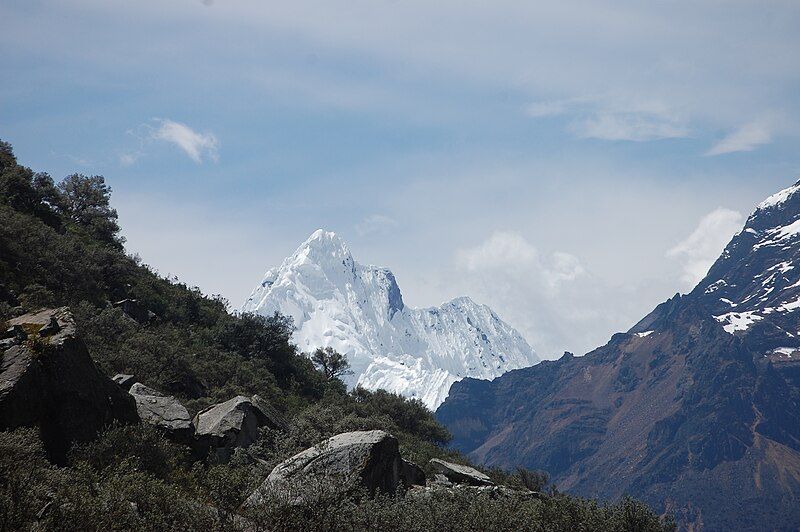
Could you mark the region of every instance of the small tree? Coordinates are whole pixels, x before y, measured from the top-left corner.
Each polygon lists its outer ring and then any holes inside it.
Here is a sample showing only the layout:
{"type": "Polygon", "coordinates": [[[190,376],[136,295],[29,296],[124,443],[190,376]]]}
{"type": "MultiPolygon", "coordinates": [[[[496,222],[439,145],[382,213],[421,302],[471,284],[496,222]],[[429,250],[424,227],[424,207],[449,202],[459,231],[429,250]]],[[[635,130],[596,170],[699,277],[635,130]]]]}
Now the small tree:
{"type": "Polygon", "coordinates": [[[87,231],[96,238],[121,248],[122,239],[118,236],[117,211],[110,206],[111,188],[106,184],[103,176],[93,176],[89,177],[78,174],[74,174],[65,178],[58,186],[61,197],[63,214],[73,223],[87,231]]]}
{"type": "Polygon", "coordinates": [[[522,486],[531,491],[537,492],[541,492],[546,488],[549,481],[549,476],[547,472],[530,470],[523,467],[517,467],[516,474],[517,479],[522,486]]]}
{"type": "Polygon", "coordinates": [[[311,356],[311,360],[319,370],[323,372],[327,380],[332,380],[343,376],[352,374],[349,363],[346,356],[329,347],[317,348],[311,356]]]}

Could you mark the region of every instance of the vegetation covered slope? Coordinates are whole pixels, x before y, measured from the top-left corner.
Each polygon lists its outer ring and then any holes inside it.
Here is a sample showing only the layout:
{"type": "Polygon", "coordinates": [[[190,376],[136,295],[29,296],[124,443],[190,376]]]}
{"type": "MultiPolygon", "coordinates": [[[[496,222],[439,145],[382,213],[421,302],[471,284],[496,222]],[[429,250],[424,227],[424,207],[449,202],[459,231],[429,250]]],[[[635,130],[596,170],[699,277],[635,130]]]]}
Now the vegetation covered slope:
{"type": "MultiPolygon", "coordinates": [[[[533,529],[661,529],[661,523],[644,505],[628,500],[608,507],[554,493],[543,500],[514,501],[453,494],[422,499],[400,498],[357,499],[332,497],[311,505],[261,508],[245,522],[235,515],[243,501],[277,462],[334,434],[351,430],[384,429],[398,437],[404,457],[421,464],[435,456],[463,462],[462,458],[442,447],[451,437],[422,404],[387,392],[347,391],[333,373],[321,371],[289,341],[293,325],[285,317],[230,316],[225,301],[161,276],[124,251],[116,214],[109,204],[110,190],[101,176],[72,175],[57,184],[47,175],[19,166],[8,143],[0,143],[0,322],[27,310],[67,305],[72,309],[82,336],[100,367],[108,374],[129,373],[147,385],[180,398],[192,412],[239,394],[259,394],[285,413],[290,422],[287,431],[263,430],[260,441],[225,464],[192,461],[187,449],[167,441],[155,430],[144,425],[111,427],[94,442],[71,450],[68,467],[55,467],[48,460],[36,433],[25,429],[0,433],[0,531],[31,528],[96,530],[239,529],[291,530],[308,529],[472,530],[533,529]],[[113,303],[132,298],[154,315],[144,323],[135,322],[113,303]]],[[[524,484],[532,475],[490,472],[503,482],[524,484]]]]}

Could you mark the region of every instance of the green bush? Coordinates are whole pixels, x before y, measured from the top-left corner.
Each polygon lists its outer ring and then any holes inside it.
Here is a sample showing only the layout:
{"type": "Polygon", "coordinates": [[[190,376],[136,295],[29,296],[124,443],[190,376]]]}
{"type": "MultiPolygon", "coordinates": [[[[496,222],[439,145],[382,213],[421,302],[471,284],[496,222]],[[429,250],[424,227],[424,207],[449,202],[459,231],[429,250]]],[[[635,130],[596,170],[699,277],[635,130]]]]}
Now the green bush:
{"type": "Polygon", "coordinates": [[[639,532],[675,530],[671,522],[663,521],[640,503],[627,499],[611,505],[601,505],[593,501],[560,495],[538,499],[519,496],[501,496],[479,491],[475,488],[443,489],[426,492],[411,492],[407,495],[395,497],[384,496],[355,498],[332,488],[324,489],[310,484],[290,505],[280,497],[266,497],[260,504],[244,512],[254,530],[287,531],[299,530],[406,531],[518,531],[634,531],[639,532]]]}
{"type": "Polygon", "coordinates": [[[57,490],[65,481],[57,468],[49,464],[37,431],[30,429],[21,429],[11,432],[0,432],[0,531],[23,530],[38,518],[36,516],[52,501],[52,490],[57,490]]]}
{"type": "Polygon", "coordinates": [[[110,469],[119,468],[146,473],[161,480],[175,480],[176,473],[188,463],[188,448],[167,441],[159,431],[147,424],[114,426],[103,433],[95,441],[76,446],[70,451],[69,463],[74,466],[83,463],[96,472],[101,473],[110,469]]]}

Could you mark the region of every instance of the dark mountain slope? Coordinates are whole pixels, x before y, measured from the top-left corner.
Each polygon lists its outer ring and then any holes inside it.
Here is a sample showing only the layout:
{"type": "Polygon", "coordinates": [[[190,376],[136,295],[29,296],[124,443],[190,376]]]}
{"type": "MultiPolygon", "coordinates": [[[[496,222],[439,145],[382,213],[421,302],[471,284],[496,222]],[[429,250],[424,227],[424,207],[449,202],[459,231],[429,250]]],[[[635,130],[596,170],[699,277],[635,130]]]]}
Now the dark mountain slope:
{"type": "Polygon", "coordinates": [[[706,529],[795,529],[800,523],[800,467],[800,351],[795,351],[800,323],[800,270],[793,266],[800,244],[794,225],[800,218],[800,187],[795,186],[765,201],[748,220],[745,229],[733,239],[706,278],[689,294],[664,302],[627,333],[615,335],[608,344],[582,357],[567,356],[507,374],[490,383],[467,380],[455,384],[436,417],[452,431],[456,447],[485,464],[508,467],[519,465],[548,471],[562,488],[584,495],[615,498],[628,493],[642,498],[659,509],[676,514],[684,526],[704,524],[706,529]]]}

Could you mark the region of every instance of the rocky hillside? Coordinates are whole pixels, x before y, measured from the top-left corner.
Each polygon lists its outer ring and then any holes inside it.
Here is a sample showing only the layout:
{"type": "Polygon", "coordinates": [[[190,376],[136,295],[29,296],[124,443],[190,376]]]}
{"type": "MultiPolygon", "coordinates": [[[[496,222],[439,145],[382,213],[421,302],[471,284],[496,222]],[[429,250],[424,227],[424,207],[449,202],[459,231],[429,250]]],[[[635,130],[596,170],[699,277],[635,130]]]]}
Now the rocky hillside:
{"type": "Polygon", "coordinates": [[[492,379],[510,370],[533,365],[538,359],[521,334],[503,321],[488,307],[476,303],[468,297],[456,298],[436,308],[417,309],[406,305],[394,275],[389,269],[357,263],[343,240],[334,233],[317,230],[279,267],[269,270],[243,306],[242,311],[270,316],[276,312],[291,317],[296,327],[293,338],[302,351],[309,352],[321,347],[331,347],[348,356],[354,373],[344,379],[351,386],[358,385],[370,390],[383,389],[420,400],[433,410],[444,400],[452,383],[465,377],[492,379]]]}
{"type": "Polygon", "coordinates": [[[689,294],[666,301],[626,333],[614,334],[609,343],[580,358],[567,353],[559,360],[512,372],[492,382],[467,380],[454,384],[449,399],[437,410],[437,418],[453,432],[455,446],[479,462],[495,466],[522,466],[549,471],[559,486],[575,494],[612,499],[627,493],[642,498],[660,511],[675,515],[683,526],[716,530],[795,529],[800,523],[800,361],[800,302],[800,268],[795,267],[800,249],[800,186],[796,185],[764,201],[749,218],[744,229],[734,237],[705,279],[689,294]]]}
{"type": "Polygon", "coordinates": [[[383,391],[347,390],[343,382],[318,369],[290,342],[291,324],[281,316],[230,315],[223,299],[205,297],[200,291],[161,277],[126,254],[103,177],[72,175],[59,182],[18,164],[8,144],[0,141],[0,530],[222,530],[435,530],[606,529],[669,530],[668,526],[639,502],[628,500],[606,508],[545,488],[542,478],[530,472],[477,471],[461,456],[442,446],[451,437],[421,402],[383,391]]]}

